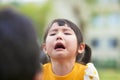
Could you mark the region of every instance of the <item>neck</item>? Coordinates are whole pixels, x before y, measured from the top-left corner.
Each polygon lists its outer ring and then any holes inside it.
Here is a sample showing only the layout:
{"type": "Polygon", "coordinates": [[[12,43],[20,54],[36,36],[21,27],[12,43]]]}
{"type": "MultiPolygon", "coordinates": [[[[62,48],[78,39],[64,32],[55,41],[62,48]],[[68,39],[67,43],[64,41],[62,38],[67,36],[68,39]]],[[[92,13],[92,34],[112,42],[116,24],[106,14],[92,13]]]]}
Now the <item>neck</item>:
{"type": "Polygon", "coordinates": [[[52,69],[55,74],[61,76],[63,76],[71,72],[73,69],[75,62],[75,60],[69,61],[60,62],[53,60],[51,60],[52,64],[52,69]]]}

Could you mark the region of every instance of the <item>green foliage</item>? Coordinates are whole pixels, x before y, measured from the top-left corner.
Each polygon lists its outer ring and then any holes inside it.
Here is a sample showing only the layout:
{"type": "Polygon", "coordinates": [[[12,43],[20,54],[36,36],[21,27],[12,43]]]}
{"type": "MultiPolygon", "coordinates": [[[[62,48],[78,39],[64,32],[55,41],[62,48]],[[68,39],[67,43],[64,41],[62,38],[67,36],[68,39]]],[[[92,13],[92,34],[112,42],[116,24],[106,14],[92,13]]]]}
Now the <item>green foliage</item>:
{"type": "Polygon", "coordinates": [[[85,0],[86,2],[86,3],[90,4],[94,4],[98,1],[96,0],[85,0]]]}
{"type": "Polygon", "coordinates": [[[38,36],[40,40],[41,41],[44,29],[46,25],[49,15],[52,11],[53,6],[52,5],[52,0],[48,0],[44,3],[37,4],[33,3],[27,3],[23,4],[16,1],[11,2],[11,3],[6,4],[2,5],[4,4],[0,4],[0,8],[2,6],[10,6],[14,7],[18,9],[24,14],[33,20],[35,24],[38,35],[38,36]]]}
{"type": "Polygon", "coordinates": [[[52,10],[52,4],[51,6],[52,2],[50,2],[50,0],[44,4],[40,5],[38,5],[31,3],[19,6],[19,8],[21,11],[23,13],[28,16],[33,20],[36,25],[36,29],[38,33],[39,38],[41,39],[43,34],[44,28],[46,24],[48,17],[52,10]]]}
{"type": "Polygon", "coordinates": [[[110,69],[98,69],[98,73],[99,73],[100,80],[120,80],[120,70],[110,69]]]}
{"type": "Polygon", "coordinates": [[[102,60],[94,59],[93,62],[94,63],[96,67],[103,68],[112,68],[116,69],[120,66],[118,66],[119,63],[114,59],[110,59],[102,60]]]}
{"type": "Polygon", "coordinates": [[[99,15],[98,12],[94,11],[93,11],[91,15],[92,17],[93,18],[99,15]]]}

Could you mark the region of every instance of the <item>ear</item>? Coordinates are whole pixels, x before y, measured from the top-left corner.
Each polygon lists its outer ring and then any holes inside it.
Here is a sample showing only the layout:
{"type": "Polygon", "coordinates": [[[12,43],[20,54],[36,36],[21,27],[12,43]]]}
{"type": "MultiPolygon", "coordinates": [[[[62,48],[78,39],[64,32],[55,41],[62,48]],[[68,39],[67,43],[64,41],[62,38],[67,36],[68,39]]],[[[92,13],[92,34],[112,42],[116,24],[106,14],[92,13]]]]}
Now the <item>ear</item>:
{"type": "Polygon", "coordinates": [[[85,48],[85,44],[83,43],[81,43],[78,48],[78,53],[80,54],[84,52],[85,48]]]}
{"type": "Polygon", "coordinates": [[[44,42],[42,45],[42,50],[45,52],[43,53],[47,53],[46,46],[46,44],[44,42]]]}

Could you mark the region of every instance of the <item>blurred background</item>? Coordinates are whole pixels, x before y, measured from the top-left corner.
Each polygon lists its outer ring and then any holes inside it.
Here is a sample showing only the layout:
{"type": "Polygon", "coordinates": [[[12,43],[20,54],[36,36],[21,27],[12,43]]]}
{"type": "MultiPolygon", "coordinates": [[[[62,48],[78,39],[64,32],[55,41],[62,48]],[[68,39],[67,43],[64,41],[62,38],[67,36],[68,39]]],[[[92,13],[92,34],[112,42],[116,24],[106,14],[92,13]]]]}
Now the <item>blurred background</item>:
{"type": "Polygon", "coordinates": [[[19,11],[31,18],[34,22],[35,23],[37,32],[38,32],[39,42],[40,44],[42,41],[43,33],[45,28],[53,19],[58,18],[65,18],[70,20],[77,24],[80,28],[84,36],[84,40],[92,49],[92,60],[98,70],[100,78],[100,80],[120,80],[120,29],[120,0],[0,0],[0,8],[4,7],[5,6],[11,6],[21,10],[19,11]]]}

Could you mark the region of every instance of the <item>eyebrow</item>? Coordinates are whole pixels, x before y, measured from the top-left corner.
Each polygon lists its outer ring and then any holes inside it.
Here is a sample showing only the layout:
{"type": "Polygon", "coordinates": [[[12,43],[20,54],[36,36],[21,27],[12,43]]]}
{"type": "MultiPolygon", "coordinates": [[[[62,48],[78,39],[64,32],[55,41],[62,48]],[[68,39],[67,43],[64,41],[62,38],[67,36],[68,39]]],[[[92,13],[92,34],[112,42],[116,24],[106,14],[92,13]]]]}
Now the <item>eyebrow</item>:
{"type": "Polygon", "coordinates": [[[54,32],[55,30],[55,32],[59,30],[57,29],[51,29],[53,30],[49,30],[49,32],[54,32]]]}
{"type": "MultiPolygon", "coordinates": [[[[49,30],[49,32],[51,32],[56,31],[54,32],[58,31],[57,27],[56,29],[49,30]]],[[[65,28],[61,30],[66,31],[71,31],[71,29],[67,28],[68,29],[65,28]]]]}

